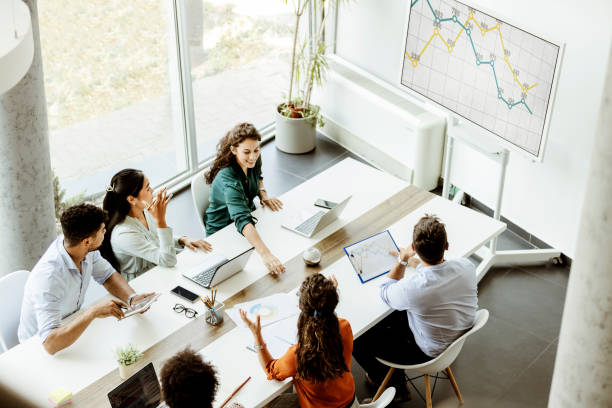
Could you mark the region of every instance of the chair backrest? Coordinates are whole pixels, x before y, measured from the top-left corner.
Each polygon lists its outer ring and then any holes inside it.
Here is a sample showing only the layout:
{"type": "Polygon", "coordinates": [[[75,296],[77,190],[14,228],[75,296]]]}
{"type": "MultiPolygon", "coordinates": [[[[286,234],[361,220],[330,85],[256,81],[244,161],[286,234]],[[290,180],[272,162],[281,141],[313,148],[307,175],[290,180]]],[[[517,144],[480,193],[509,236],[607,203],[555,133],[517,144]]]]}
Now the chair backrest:
{"type": "Polygon", "coordinates": [[[210,190],[211,186],[207,184],[205,180],[204,175],[205,170],[194,175],[191,181],[191,189],[194,206],[200,223],[205,232],[204,214],[209,205],[209,200],[210,190]]]}
{"type": "Polygon", "coordinates": [[[389,387],[384,391],[376,401],[371,403],[359,405],[359,408],[382,408],[388,406],[392,402],[395,395],[396,391],[394,387],[389,387]]]}
{"type": "Polygon", "coordinates": [[[433,375],[440,371],[444,370],[452,364],[457,357],[463,346],[467,337],[473,334],[482,328],[488,320],[489,316],[489,313],[487,309],[481,309],[477,311],[474,326],[448,346],[447,349],[434,359],[424,363],[417,365],[410,366],[410,370],[414,370],[426,374],[433,375]]]}
{"type": "Polygon", "coordinates": [[[6,351],[19,343],[17,333],[20,320],[21,308],[23,297],[25,284],[29,275],[29,271],[25,270],[21,270],[8,274],[0,279],[0,352],[6,351]]]}

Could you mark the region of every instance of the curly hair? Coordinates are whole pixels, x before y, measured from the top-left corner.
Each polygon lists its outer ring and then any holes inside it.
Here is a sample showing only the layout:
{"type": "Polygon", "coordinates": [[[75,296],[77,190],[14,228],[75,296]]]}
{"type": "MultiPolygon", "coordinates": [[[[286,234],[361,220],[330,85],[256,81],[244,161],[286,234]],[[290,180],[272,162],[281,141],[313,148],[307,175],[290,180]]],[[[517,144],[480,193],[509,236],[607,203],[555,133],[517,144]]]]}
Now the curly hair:
{"type": "Polygon", "coordinates": [[[426,214],[416,224],[413,231],[413,242],[414,248],[419,257],[425,262],[431,265],[436,264],[443,260],[444,253],[446,249],[447,240],[447,236],[444,224],[440,220],[437,216],[426,214]]]}
{"type": "Polygon", "coordinates": [[[73,246],[78,244],[86,238],[94,236],[101,226],[107,219],[106,212],[97,206],[89,204],[79,204],[70,207],[63,212],[60,218],[60,222],[67,246],[73,246]]]}
{"type": "Polygon", "coordinates": [[[201,356],[187,347],[186,349],[176,354],[165,363],[161,371],[162,395],[165,402],[171,408],[197,407],[206,408],[212,408],[212,404],[218,387],[218,381],[215,368],[208,363],[204,362],[201,356]]]}
{"type": "Polygon", "coordinates": [[[342,376],[348,369],[343,357],[343,348],[338,319],[334,312],[339,300],[334,282],[318,273],[305,278],[299,290],[299,304],[301,312],[298,321],[297,370],[296,378],[311,381],[315,383],[321,383],[327,380],[342,376]]]}
{"type": "Polygon", "coordinates": [[[244,122],[235,126],[221,139],[217,145],[217,154],[215,159],[208,172],[205,173],[206,184],[212,184],[213,180],[220,170],[231,165],[236,160],[234,155],[231,151],[231,147],[237,147],[242,142],[247,139],[261,141],[261,136],[253,124],[244,122]]]}

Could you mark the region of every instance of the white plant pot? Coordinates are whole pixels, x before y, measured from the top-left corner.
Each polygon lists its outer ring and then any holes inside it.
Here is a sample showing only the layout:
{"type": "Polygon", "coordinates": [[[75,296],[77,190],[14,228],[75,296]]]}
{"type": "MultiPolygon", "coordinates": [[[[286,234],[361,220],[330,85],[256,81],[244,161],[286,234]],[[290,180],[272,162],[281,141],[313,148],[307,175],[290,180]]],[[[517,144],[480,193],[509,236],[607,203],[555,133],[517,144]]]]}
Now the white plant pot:
{"type": "Polygon", "coordinates": [[[276,115],[276,129],[275,142],[278,149],[286,153],[295,154],[300,154],[312,151],[316,146],[316,124],[315,120],[312,116],[307,118],[289,118],[280,114],[277,106],[276,115]]]}
{"type": "Polygon", "coordinates": [[[136,370],[135,371],[136,364],[127,365],[119,364],[119,375],[122,380],[124,380],[130,377],[134,374],[135,374],[136,370]]]}

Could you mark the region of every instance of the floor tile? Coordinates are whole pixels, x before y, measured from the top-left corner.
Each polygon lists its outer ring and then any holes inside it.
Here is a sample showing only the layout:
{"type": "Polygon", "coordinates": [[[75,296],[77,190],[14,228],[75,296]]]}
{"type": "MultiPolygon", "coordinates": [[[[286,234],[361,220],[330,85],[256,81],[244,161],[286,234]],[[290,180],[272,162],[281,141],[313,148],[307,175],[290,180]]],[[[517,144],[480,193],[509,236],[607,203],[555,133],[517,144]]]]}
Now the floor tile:
{"type": "Polygon", "coordinates": [[[479,294],[479,305],[488,309],[495,316],[509,322],[517,327],[527,331],[549,342],[558,337],[565,296],[565,287],[549,282],[519,268],[511,268],[504,275],[502,279],[497,279],[493,283],[481,288],[479,294]]]}
{"type": "Polygon", "coordinates": [[[525,407],[538,407],[547,408],[549,392],[551,386],[556,353],[556,344],[553,343],[540,355],[510,387],[495,405],[500,408],[525,407]]]}
{"type": "Polygon", "coordinates": [[[289,154],[282,152],[276,148],[273,142],[267,144],[263,147],[262,152],[263,167],[264,175],[267,170],[273,168],[280,169],[295,176],[303,177],[304,178],[343,154],[347,151],[341,146],[322,135],[318,134],[316,148],[311,152],[305,154],[297,155],[289,154]]]}
{"type": "Polygon", "coordinates": [[[570,272],[570,268],[565,266],[561,266],[550,263],[548,263],[541,265],[522,265],[517,267],[547,281],[554,283],[566,288],[568,283],[570,272]]]}

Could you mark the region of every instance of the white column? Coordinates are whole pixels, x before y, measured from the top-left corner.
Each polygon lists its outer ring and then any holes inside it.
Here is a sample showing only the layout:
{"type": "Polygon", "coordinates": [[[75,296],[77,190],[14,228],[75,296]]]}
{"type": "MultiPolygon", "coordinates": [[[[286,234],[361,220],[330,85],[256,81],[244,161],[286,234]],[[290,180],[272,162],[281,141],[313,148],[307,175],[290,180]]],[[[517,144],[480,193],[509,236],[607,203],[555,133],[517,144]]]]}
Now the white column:
{"type": "Polygon", "coordinates": [[[37,6],[37,0],[24,0],[30,9],[32,17],[32,27],[35,49],[32,65],[26,76],[14,87],[0,97],[0,277],[17,269],[31,269],[56,235],[46,107],[43,76],[37,6]]]}
{"type": "Polygon", "coordinates": [[[609,60],[604,90],[604,96],[600,112],[595,144],[591,161],[589,179],[582,212],[575,259],[571,271],[561,327],[561,331],[549,401],[549,408],[580,407],[612,407],[612,59],[609,60]]]}

